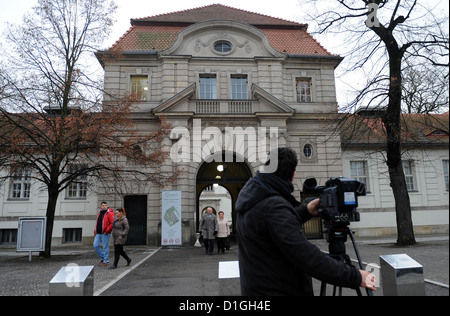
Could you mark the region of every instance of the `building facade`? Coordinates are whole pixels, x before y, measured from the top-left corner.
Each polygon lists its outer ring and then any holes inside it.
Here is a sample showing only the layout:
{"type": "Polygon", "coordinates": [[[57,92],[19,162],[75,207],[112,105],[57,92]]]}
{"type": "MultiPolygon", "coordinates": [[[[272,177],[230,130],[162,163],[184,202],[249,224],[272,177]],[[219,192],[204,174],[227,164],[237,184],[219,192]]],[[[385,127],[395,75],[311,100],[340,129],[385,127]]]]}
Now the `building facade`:
{"type": "MultiPolygon", "coordinates": [[[[322,184],[331,176],[352,176],[357,155],[351,149],[342,147],[339,134],[333,131],[329,113],[337,112],[335,80],[334,72],[342,60],[340,56],[332,55],[308,33],[306,25],[219,5],[209,6],[145,18],[131,20],[131,27],[108,51],[98,51],[97,57],[105,72],[105,89],[113,94],[132,94],[139,98],[134,114],[137,126],[144,130],[153,130],[162,116],[174,127],[161,144],[163,148],[172,153],[160,170],[179,174],[177,182],[167,187],[116,184],[117,188],[96,187],[86,191],[77,187],[60,198],[53,235],[57,240],[90,243],[93,237],[93,228],[99,203],[104,200],[113,208],[125,206],[133,234],[129,240],[133,244],[161,244],[161,203],[163,190],[178,190],[182,192],[182,239],[185,244],[194,243],[202,210],[206,205],[200,194],[215,184],[225,188],[231,201],[230,222],[235,223],[234,205],[240,190],[265,161],[271,145],[288,146],[296,150],[299,160],[294,186],[296,198],[300,199],[303,181],[313,176],[322,184]]],[[[0,229],[5,236],[13,234],[19,216],[45,215],[45,192],[35,191],[32,183],[27,184],[25,175],[19,179],[21,191],[29,185],[33,191],[16,193],[19,184],[7,183],[0,188],[0,229]]],[[[376,176],[379,170],[370,168],[372,193],[360,200],[361,209],[367,209],[368,216],[363,215],[355,227],[368,234],[391,233],[395,223],[385,217],[385,210],[393,208],[393,201],[389,197],[389,184],[376,176]],[[385,219],[377,223],[380,216],[385,219]]],[[[442,166],[436,165],[435,171],[442,175],[433,186],[447,184],[447,188],[431,203],[436,211],[436,219],[425,224],[448,232],[448,153],[439,152],[442,166]]],[[[419,208],[431,206],[422,195],[417,200],[419,208]]],[[[12,237],[2,237],[5,245],[12,237]]],[[[431,170],[424,170],[428,181],[431,170]]]]}

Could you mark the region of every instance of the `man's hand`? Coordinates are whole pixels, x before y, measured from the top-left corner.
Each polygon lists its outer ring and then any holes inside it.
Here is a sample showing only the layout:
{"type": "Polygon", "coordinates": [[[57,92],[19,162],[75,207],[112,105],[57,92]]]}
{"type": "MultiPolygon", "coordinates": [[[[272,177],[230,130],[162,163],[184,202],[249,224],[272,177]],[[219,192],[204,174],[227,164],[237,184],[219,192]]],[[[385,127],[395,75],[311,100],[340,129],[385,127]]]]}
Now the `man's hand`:
{"type": "Polygon", "coordinates": [[[376,291],[375,282],[375,275],[369,272],[364,270],[360,270],[360,271],[362,278],[361,287],[367,288],[373,291],[376,291]]]}
{"type": "Polygon", "coordinates": [[[318,211],[319,201],[321,201],[317,198],[308,203],[307,206],[308,211],[311,216],[317,216],[319,215],[318,211]]]}

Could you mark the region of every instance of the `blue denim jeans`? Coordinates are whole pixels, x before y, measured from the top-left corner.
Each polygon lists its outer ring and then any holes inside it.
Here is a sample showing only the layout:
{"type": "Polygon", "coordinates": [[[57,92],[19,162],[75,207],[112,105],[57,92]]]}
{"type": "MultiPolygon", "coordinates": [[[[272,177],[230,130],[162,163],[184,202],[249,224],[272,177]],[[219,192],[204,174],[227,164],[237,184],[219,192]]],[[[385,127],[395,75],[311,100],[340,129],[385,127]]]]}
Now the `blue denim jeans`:
{"type": "Polygon", "coordinates": [[[94,240],[93,246],[101,260],[103,260],[104,263],[109,264],[109,241],[111,234],[96,234],[94,240]],[[102,247],[100,247],[100,244],[102,244],[102,247]]]}

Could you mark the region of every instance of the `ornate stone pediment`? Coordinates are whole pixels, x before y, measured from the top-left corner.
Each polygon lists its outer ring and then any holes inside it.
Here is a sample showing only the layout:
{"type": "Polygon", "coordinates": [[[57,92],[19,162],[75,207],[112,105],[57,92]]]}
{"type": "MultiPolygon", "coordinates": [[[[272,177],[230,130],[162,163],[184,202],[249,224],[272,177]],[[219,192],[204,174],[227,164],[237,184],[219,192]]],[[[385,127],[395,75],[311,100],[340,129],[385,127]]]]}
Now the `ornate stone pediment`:
{"type": "Polygon", "coordinates": [[[180,55],[198,57],[215,57],[248,58],[262,57],[285,58],[286,54],[281,53],[274,49],[268,40],[267,35],[255,27],[245,23],[227,20],[215,20],[213,21],[206,21],[194,24],[180,32],[177,39],[173,45],[160,53],[161,56],[174,55],[180,55]],[[218,50],[216,44],[218,43],[225,43],[229,46],[224,50],[218,50]]]}
{"type": "Polygon", "coordinates": [[[251,90],[253,98],[250,100],[209,100],[195,99],[196,83],[189,86],[171,98],[163,102],[152,111],[155,113],[165,114],[176,113],[180,114],[183,113],[192,115],[196,114],[205,115],[220,115],[224,114],[235,115],[281,114],[289,116],[293,115],[294,111],[288,104],[282,101],[257,85],[253,84],[251,90]]]}

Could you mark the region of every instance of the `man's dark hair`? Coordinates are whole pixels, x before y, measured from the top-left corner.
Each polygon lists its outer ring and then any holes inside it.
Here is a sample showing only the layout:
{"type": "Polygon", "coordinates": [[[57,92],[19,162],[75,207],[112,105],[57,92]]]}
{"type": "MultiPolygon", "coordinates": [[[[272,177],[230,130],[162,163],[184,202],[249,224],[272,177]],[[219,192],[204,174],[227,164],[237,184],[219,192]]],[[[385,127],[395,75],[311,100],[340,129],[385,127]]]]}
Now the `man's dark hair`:
{"type": "MultiPolygon", "coordinates": [[[[283,148],[274,149],[278,151],[278,165],[277,169],[274,174],[286,181],[291,181],[297,165],[298,161],[297,155],[295,151],[287,147],[281,147],[283,148]]],[[[266,166],[270,164],[270,160],[266,162],[266,166]]]]}
{"type": "Polygon", "coordinates": [[[106,204],[108,203],[104,201],[102,202],[100,203],[102,204],[106,204]]]}

